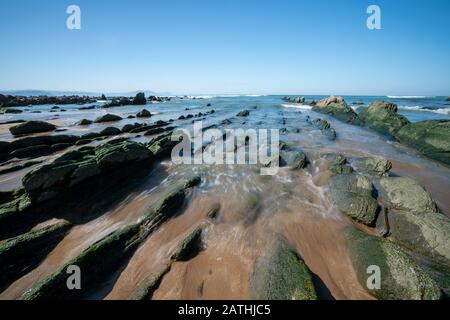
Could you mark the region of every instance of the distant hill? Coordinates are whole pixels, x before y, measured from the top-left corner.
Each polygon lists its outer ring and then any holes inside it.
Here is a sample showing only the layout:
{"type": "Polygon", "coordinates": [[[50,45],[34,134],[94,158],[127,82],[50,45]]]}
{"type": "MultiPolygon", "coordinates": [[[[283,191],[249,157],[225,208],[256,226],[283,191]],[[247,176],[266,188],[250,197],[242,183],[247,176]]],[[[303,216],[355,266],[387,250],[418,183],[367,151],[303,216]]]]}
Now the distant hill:
{"type": "Polygon", "coordinates": [[[73,95],[82,96],[101,96],[103,93],[107,96],[135,96],[139,92],[144,92],[146,96],[157,95],[171,95],[167,93],[157,93],[148,90],[127,92],[112,93],[94,92],[70,91],[62,91],[40,90],[14,90],[10,91],[6,90],[4,91],[0,91],[0,94],[6,95],[23,96],[69,96],[73,95]]]}

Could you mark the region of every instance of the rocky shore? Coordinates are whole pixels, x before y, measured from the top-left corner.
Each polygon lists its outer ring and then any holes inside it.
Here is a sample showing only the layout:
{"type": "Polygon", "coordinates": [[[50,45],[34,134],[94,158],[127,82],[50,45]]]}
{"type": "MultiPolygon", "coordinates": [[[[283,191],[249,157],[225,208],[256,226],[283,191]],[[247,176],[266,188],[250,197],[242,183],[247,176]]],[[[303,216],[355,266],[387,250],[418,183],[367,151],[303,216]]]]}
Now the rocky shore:
{"type": "MultiPolygon", "coordinates": [[[[314,102],[296,98],[284,101],[312,106],[312,111],[285,110],[263,101],[220,105],[220,100],[177,98],[152,98],[139,94],[112,109],[113,99],[106,103],[107,108],[85,109],[73,108],[67,122],[63,122],[65,112],[54,120],[51,102],[46,115],[36,119],[29,110],[15,116],[19,122],[2,124],[6,138],[0,144],[0,206],[0,299],[50,300],[69,299],[204,299],[225,298],[279,300],[364,299],[397,300],[435,300],[448,298],[450,294],[450,207],[444,187],[448,175],[450,126],[447,120],[412,122],[399,114],[395,104],[380,101],[354,111],[342,97],[332,97],[314,102]],[[170,161],[171,152],[182,137],[173,134],[178,128],[189,129],[195,121],[204,121],[203,131],[212,128],[219,130],[268,126],[280,128],[280,170],[276,176],[260,176],[261,169],[271,163],[242,166],[208,165],[178,165],[170,161]],[[67,269],[75,264],[83,271],[82,290],[68,290],[67,269]],[[379,288],[368,286],[368,269],[377,265],[382,276],[379,288]],[[395,141],[401,146],[386,144],[386,139],[395,141]],[[411,148],[417,153],[408,153],[403,148],[411,148]]],[[[214,142],[206,140],[191,152],[209,151],[214,142]]],[[[230,153],[234,155],[250,146],[247,138],[230,153]]]]}

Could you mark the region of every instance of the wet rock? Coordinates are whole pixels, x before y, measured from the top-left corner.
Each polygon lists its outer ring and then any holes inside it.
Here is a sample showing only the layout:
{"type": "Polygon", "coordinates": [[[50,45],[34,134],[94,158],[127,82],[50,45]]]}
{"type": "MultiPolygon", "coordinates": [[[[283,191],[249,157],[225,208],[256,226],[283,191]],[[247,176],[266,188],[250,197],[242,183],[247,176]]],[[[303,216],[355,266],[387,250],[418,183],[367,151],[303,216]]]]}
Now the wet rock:
{"type": "Polygon", "coordinates": [[[424,121],[405,125],[401,129],[396,132],[396,137],[403,143],[418,150],[426,156],[444,163],[450,165],[450,120],[436,120],[434,121],[424,121]]]}
{"type": "Polygon", "coordinates": [[[202,248],[201,237],[202,239],[202,227],[196,229],[187,236],[175,249],[172,255],[171,254],[171,259],[175,261],[186,261],[190,259],[198,253],[202,248]]]}
{"type": "Polygon", "coordinates": [[[221,208],[221,207],[220,203],[217,203],[212,206],[212,208],[208,211],[207,215],[207,219],[208,218],[212,220],[215,220],[218,216],[220,212],[221,208]]]}
{"type": "Polygon", "coordinates": [[[305,102],[305,98],[303,97],[299,97],[293,98],[289,97],[285,97],[282,99],[286,102],[292,103],[296,103],[301,104],[305,102]]]}
{"type": "Polygon", "coordinates": [[[12,134],[16,136],[17,135],[22,135],[29,134],[47,132],[56,130],[56,126],[52,124],[46,122],[40,121],[27,121],[27,122],[14,126],[9,129],[12,134]]]}
{"type": "Polygon", "coordinates": [[[360,171],[371,175],[383,177],[388,177],[389,173],[392,168],[392,163],[388,160],[382,158],[368,157],[360,158],[354,160],[352,164],[354,166],[360,171]]]}
{"type": "Polygon", "coordinates": [[[130,132],[135,129],[140,128],[143,126],[144,126],[144,124],[136,123],[132,124],[128,124],[123,127],[121,131],[124,132],[130,132]]]}
{"type": "Polygon", "coordinates": [[[171,268],[171,264],[169,264],[160,271],[155,275],[151,275],[139,283],[134,291],[131,295],[130,300],[150,300],[153,294],[158,288],[164,276],[169,272],[171,268]]]}
{"type": "Polygon", "coordinates": [[[0,288],[12,283],[16,279],[25,274],[40,263],[42,259],[46,257],[51,250],[67,233],[71,226],[70,222],[62,221],[55,224],[37,230],[33,230],[29,232],[14,238],[6,240],[0,244],[0,288]]]}
{"type": "Polygon", "coordinates": [[[257,263],[251,279],[251,290],[252,298],[258,300],[317,300],[317,295],[309,269],[296,253],[284,243],[278,242],[269,249],[265,254],[257,263]]]}
{"type": "Polygon", "coordinates": [[[50,154],[52,153],[51,148],[47,145],[39,145],[35,146],[32,146],[14,150],[14,151],[9,154],[13,158],[17,158],[21,159],[34,157],[38,157],[50,154]]]}
{"type": "Polygon", "coordinates": [[[296,155],[293,162],[290,164],[290,168],[293,170],[299,170],[305,168],[308,164],[308,160],[306,156],[303,152],[300,152],[296,154],[296,155]]]}
{"type": "Polygon", "coordinates": [[[410,122],[403,116],[397,113],[398,109],[396,105],[392,103],[388,103],[383,101],[376,101],[369,106],[364,112],[360,114],[367,126],[372,129],[382,134],[391,136],[395,136],[400,129],[410,122]]]}
{"type": "Polygon", "coordinates": [[[83,126],[91,125],[93,122],[91,120],[85,119],[83,119],[79,121],[76,124],[76,125],[83,126]]]}
{"type": "Polygon", "coordinates": [[[223,125],[227,125],[232,124],[231,120],[227,119],[224,120],[220,123],[223,125]]]}
{"type": "Polygon", "coordinates": [[[117,271],[120,267],[151,234],[163,223],[175,215],[183,203],[186,196],[187,189],[184,186],[180,187],[176,187],[169,193],[152,209],[143,216],[139,222],[116,231],[97,242],[46,279],[42,280],[22,297],[25,300],[72,299],[80,299],[85,298],[104,281],[117,271]],[[67,268],[73,265],[79,266],[83,273],[81,290],[69,290],[66,285],[67,279],[67,268]]]}
{"type": "Polygon", "coordinates": [[[110,122],[114,122],[122,120],[122,118],[120,116],[111,114],[107,114],[102,116],[101,116],[97,118],[94,122],[97,123],[110,122]]]}
{"type": "Polygon", "coordinates": [[[30,198],[35,202],[40,202],[51,199],[61,193],[68,191],[69,188],[97,175],[105,175],[112,170],[123,169],[130,165],[147,161],[150,166],[152,158],[152,155],[144,145],[129,141],[112,141],[96,147],[95,149],[82,152],[78,151],[69,152],[57,159],[53,163],[44,166],[27,174],[23,179],[23,185],[30,198]]]}
{"type": "Polygon", "coordinates": [[[7,109],[0,109],[0,113],[11,114],[19,114],[23,113],[23,111],[19,109],[5,108],[7,109]]]}
{"type": "Polygon", "coordinates": [[[161,158],[170,155],[171,152],[174,146],[175,147],[177,143],[178,145],[179,139],[177,138],[173,139],[175,141],[172,141],[172,139],[173,132],[168,132],[154,138],[149,142],[147,144],[148,149],[151,151],[156,158],[161,158]]]}
{"type": "Polygon", "coordinates": [[[320,119],[316,119],[312,121],[312,124],[316,127],[321,130],[322,134],[326,136],[329,139],[327,140],[333,141],[336,139],[337,135],[335,129],[330,127],[332,126],[330,124],[328,121],[320,119]]]}
{"type": "Polygon", "coordinates": [[[146,105],[147,101],[143,92],[141,92],[136,95],[133,100],[133,105],[146,105]]]}
{"type": "Polygon", "coordinates": [[[143,110],[139,112],[136,116],[138,118],[148,118],[152,116],[152,115],[149,110],[144,109],[143,110]]]}
{"type": "Polygon", "coordinates": [[[326,99],[320,101],[313,107],[313,111],[321,113],[327,114],[337,119],[347,123],[356,124],[360,124],[361,122],[358,116],[352,108],[350,108],[342,97],[337,97],[333,96],[326,99]]]}
{"type": "Polygon", "coordinates": [[[381,190],[383,197],[391,209],[401,210],[405,211],[418,213],[433,212],[437,212],[437,207],[430,194],[421,185],[411,178],[401,177],[385,177],[380,180],[381,190]]]}
{"type": "Polygon", "coordinates": [[[0,192],[0,223],[1,235],[5,231],[2,227],[9,225],[5,222],[10,219],[13,220],[17,216],[23,213],[31,207],[31,203],[30,199],[26,193],[24,189],[20,189],[7,192],[0,192]]]}
{"type": "Polygon", "coordinates": [[[105,136],[111,136],[120,135],[122,133],[120,129],[113,127],[108,127],[104,129],[100,132],[100,135],[105,136]]]}
{"type": "Polygon", "coordinates": [[[358,222],[371,226],[375,223],[378,211],[378,202],[373,197],[374,188],[369,179],[364,176],[356,174],[339,174],[341,175],[336,175],[331,178],[329,187],[333,201],[340,211],[358,222]]]}
{"type": "Polygon", "coordinates": [[[363,288],[369,293],[375,297],[382,300],[437,300],[441,298],[442,292],[436,282],[409,256],[394,244],[387,240],[369,235],[353,227],[347,227],[344,231],[348,240],[349,253],[359,281],[363,288]],[[375,266],[380,268],[381,283],[379,289],[368,287],[369,276],[368,271],[371,266],[375,266]]]}

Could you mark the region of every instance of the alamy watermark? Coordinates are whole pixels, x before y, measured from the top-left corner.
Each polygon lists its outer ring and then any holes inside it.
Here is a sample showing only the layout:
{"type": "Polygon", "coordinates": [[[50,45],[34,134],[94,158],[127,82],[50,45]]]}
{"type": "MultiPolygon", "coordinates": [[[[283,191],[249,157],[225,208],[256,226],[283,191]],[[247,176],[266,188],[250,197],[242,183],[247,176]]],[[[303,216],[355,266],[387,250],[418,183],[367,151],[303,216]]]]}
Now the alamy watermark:
{"type": "Polygon", "coordinates": [[[371,15],[367,18],[366,24],[368,29],[371,30],[381,30],[381,8],[377,5],[370,5],[367,9],[367,14],[371,15]]]}
{"type": "Polygon", "coordinates": [[[72,30],[80,30],[81,28],[81,10],[79,6],[75,5],[70,5],[69,7],[68,5],[66,12],[69,16],[66,21],[66,25],[67,29],[72,30]]]}
{"type": "Polygon", "coordinates": [[[177,129],[172,135],[172,141],[179,143],[173,148],[171,158],[173,163],[178,164],[235,165],[242,165],[246,164],[253,165],[261,164],[261,175],[275,175],[278,173],[280,152],[279,147],[280,142],[278,129],[230,129],[220,130],[215,128],[204,130],[203,123],[200,121],[193,124],[193,135],[190,131],[183,129],[177,129]]]}

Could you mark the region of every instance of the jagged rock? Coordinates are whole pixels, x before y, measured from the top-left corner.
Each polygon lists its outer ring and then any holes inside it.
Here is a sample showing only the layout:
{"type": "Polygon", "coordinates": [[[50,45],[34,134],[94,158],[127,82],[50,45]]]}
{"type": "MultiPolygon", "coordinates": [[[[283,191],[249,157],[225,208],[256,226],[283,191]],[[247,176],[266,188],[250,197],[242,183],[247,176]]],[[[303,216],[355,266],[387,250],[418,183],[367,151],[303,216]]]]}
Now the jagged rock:
{"type": "Polygon", "coordinates": [[[318,101],[313,108],[313,112],[314,111],[321,113],[330,115],[337,119],[347,123],[356,124],[362,124],[358,116],[352,108],[350,108],[342,97],[337,97],[333,96],[326,99],[318,101]]]}
{"type": "Polygon", "coordinates": [[[290,168],[294,170],[297,170],[302,169],[306,167],[308,163],[308,160],[306,156],[303,152],[298,152],[300,153],[297,153],[292,163],[290,164],[290,168]]]}
{"type": "Polygon", "coordinates": [[[391,136],[395,136],[400,129],[410,122],[403,116],[397,113],[398,109],[396,104],[391,103],[387,103],[383,101],[377,101],[373,103],[363,112],[360,115],[363,119],[366,125],[370,128],[380,133],[391,136]]]}
{"type": "Polygon", "coordinates": [[[69,188],[95,176],[107,174],[108,172],[122,168],[135,163],[149,162],[148,165],[151,165],[152,154],[144,145],[129,141],[122,141],[112,141],[88,150],[82,152],[78,151],[69,152],[57,159],[51,164],[42,167],[27,174],[23,179],[23,185],[30,198],[35,202],[41,202],[53,198],[59,194],[65,192],[69,188]]]}
{"type": "Polygon", "coordinates": [[[330,124],[328,121],[320,119],[316,119],[312,121],[312,124],[316,127],[321,130],[322,134],[324,135],[331,141],[335,140],[337,135],[335,129],[330,127],[332,126],[330,124]]]}
{"type": "Polygon", "coordinates": [[[349,253],[360,284],[366,291],[375,297],[382,300],[437,300],[441,298],[442,292],[436,282],[409,256],[394,244],[387,240],[369,235],[353,227],[347,227],[344,231],[348,241],[349,253]],[[373,266],[378,267],[381,273],[380,276],[381,283],[379,289],[368,286],[370,274],[368,271],[373,266]]]}
{"type": "Polygon", "coordinates": [[[428,157],[450,165],[450,120],[436,120],[434,121],[425,121],[404,125],[396,134],[396,138],[405,144],[416,149],[428,157]]]}
{"type": "Polygon", "coordinates": [[[340,174],[332,177],[329,186],[332,199],[340,211],[353,219],[366,225],[371,226],[375,223],[378,211],[378,202],[373,197],[374,188],[369,179],[362,175],[354,174],[340,174]]]}
{"type": "Polygon", "coordinates": [[[355,159],[352,165],[354,165],[358,170],[371,175],[383,177],[388,177],[389,173],[392,168],[392,163],[388,160],[381,158],[367,157],[355,159]]]}
{"type": "Polygon", "coordinates": [[[122,118],[120,116],[111,114],[107,114],[102,116],[101,116],[97,118],[94,122],[97,123],[109,122],[113,122],[122,120],[122,118]]]}
{"type": "Polygon", "coordinates": [[[133,100],[133,105],[146,105],[147,101],[143,92],[141,92],[136,95],[133,100]]]}
{"type": "Polygon", "coordinates": [[[152,116],[152,114],[150,113],[151,112],[145,109],[143,109],[143,110],[139,112],[136,116],[136,117],[141,118],[148,118],[152,116]]]}
{"type": "Polygon", "coordinates": [[[29,134],[47,132],[56,130],[56,126],[52,124],[46,122],[40,121],[28,121],[15,126],[14,126],[9,129],[12,134],[15,135],[22,135],[29,134]]]}
{"type": "Polygon", "coordinates": [[[186,261],[201,250],[201,245],[202,229],[201,227],[196,229],[192,232],[176,247],[170,258],[175,261],[186,261]]]}
{"type": "Polygon", "coordinates": [[[147,146],[152,153],[153,153],[156,158],[161,158],[166,156],[170,154],[173,148],[179,141],[178,139],[174,139],[174,142],[172,139],[173,132],[168,132],[156,137],[149,142],[148,141],[147,146]]]}
{"type": "Polygon", "coordinates": [[[271,247],[257,263],[251,279],[251,284],[252,298],[259,300],[318,300],[317,295],[309,269],[297,254],[284,243],[278,242],[271,247]]]}
{"type": "Polygon", "coordinates": [[[16,279],[25,274],[30,270],[38,265],[40,262],[65,235],[72,225],[66,221],[62,221],[37,230],[33,230],[24,234],[0,243],[0,288],[11,283],[16,279]]]}
{"type": "Polygon", "coordinates": [[[170,192],[158,203],[141,218],[139,222],[118,230],[107,236],[90,247],[47,278],[41,281],[29,291],[24,294],[23,299],[28,300],[69,299],[78,299],[85,298],[98,283],[106,280],[117,271],[126,259],[132,255],[135,251],[148,237],[153,232],[163,223],[175,215],[177,211],[182,205],[186,196],[187,189],[184,185],[190,184],[186,183],[180,187],[176,187],[170,192]],[[83,273],[81,290],[69,290],[67,287],[67,268],[74,265],[79,266],[83,273]]]}

